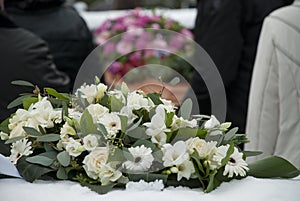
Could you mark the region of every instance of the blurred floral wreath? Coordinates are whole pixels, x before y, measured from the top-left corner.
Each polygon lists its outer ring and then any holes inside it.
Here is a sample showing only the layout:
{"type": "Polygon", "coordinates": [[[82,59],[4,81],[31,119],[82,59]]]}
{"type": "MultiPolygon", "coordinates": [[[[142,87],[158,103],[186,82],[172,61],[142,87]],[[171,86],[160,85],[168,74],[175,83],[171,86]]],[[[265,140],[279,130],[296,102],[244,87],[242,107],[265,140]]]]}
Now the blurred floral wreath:
{"type": "MultiPolygon", "coordinates": [[[[155,12],[151,15],[142,14],[142,10],[138,8],[122,16],[112,19],[108,19],[98,28],[94,32],[96,43],[103,46],[103,55],[100,55],[104,58],[117,55],[122,55],[119,58],[109,65],[108,72],[116,78],[121,77],[134,68],[148,64],[158,64],[172,68],[182,75],[187,80],[191,77],[192,71],[192,66],[182,59],[177,54],[183,54],[189,56],[193,56],[193,49],[190,43],[193,38],[192,32],[175,21],[171,19],[155,14],[155,12]],[[177,33],[167,38],[160,35],[155,32],[150,31],[154,29],[165,29],[182,34],[183,37],[179,37],[177,33]],[[109,39],[117,35],[124,33],[119,41],[115,42],[110,41],[106,42],[109,39]],[[169,52],[158,50],[156,50],[161,47],[163,49],[170,49],[174,54],[169,52]],[[156,49],[149,49],[138,50],[144,48],[146,43],[148,47],[152,46],[156,49]]],[[[144,79],[142,75],[140,79],[144,79]]],[[[125,81],[130,82],[130,79],[125,81]]]]}

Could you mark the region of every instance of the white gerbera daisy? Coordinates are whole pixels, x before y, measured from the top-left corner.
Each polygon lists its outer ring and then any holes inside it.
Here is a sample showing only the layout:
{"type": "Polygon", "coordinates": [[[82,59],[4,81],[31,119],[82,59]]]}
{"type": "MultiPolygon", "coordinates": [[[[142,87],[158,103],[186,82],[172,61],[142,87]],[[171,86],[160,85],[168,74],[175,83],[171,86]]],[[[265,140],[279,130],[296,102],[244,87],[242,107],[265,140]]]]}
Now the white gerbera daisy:
{"type": "MultiPolygon", "coordinates": [[[[243,160],[243,154],[239,152],[237,148],[235,147],[234,146],[234,151],[231,155],[229,160],[225,166],[225,171],[224,169],[223,176],[228,175],[229,178],[233,177],[234,173],[237,176],[245,176],[247,171],[249,170],[247,163],[243,160]]],[[[230,145],[225,145],[227,146],[222,146],[218,147],[215,155],[213,156],[211,168],[213,169],[218,168],[221,166],[221,161],[225,158],[230,145]]]]}
{"type": "Polygon", "coordinates": [[[14,163],[12,164],[16,164],[19,158],[21,158],[23,156],[27,156],[33,153],[31,150],[32,147],[30,146],[32,143],[33,142],[28,142],[28,139],[22,139],[12,144],[11,149],[11,151],[10,160],[14,163]]]}
{"type": "Polygon", "coordinates": [[[131,171],[146,171],[151,167],[153,160],[154,162],[154,157],[152,156],[152,152],[151,148],[148,148],[143,145],[136,147],[132,147],[128,149],[133,158],[130,160],[126,161],[123,163],[123,167],[131,171]]]}
{"type": "Polygon", "coordinates": [[[104,125],[107,131],[110,135],[115,134],[120,130],[121,130],[121,120],[119,116],[115,113],[108,113],[101,117],[98,122],[104,125]]]}

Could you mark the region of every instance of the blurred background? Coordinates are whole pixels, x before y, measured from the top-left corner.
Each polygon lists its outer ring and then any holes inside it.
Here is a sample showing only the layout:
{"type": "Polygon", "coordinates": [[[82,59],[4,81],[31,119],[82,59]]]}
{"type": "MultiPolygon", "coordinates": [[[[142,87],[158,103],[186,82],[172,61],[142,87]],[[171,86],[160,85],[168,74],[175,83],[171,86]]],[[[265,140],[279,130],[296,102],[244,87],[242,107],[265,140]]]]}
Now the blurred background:
{"type": "Polygon", "coordinates": [[[150,0],[152,1],[146,0],[95,0],[69,0],[69,3],[80,5],[78,4],[84,5],[87,10],[92,11],[114,10],[129,9],[131,9],[137,7],[150,8],[148,9],[157,8],[173,8],[171,9],[188,8],[195,7],[196,5],[196,0],[150,0]]]}

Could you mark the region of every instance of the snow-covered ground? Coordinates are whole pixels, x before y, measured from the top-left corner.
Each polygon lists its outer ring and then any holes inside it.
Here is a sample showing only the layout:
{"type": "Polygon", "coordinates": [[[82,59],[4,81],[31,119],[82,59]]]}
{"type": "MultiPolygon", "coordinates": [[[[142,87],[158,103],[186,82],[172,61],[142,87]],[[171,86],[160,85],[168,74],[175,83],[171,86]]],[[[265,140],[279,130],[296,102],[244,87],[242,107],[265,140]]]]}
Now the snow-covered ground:
{"type": "MultiPolygon", "coordinates": [[[[184,26],[191,29],[195,26],[194,25],[196,17],[196,13],[197,13],[196,9],[157,9],[155,12],[166,17],[168,17],[179,22],[184,26]]],[[[107,19],[113,19],[122,15],[126,14],[128,11],[124,10],[111,10],[109,11],[89,12],[83,11],[79,11],[80,14],[86,22],[89,28],[92,30],[98,27],[107,19]]],[[[153,11],[149,10],[143,10],[142,13],[151,15],[153,11]]]]}
{"type": "Polygon", "coordinates": [[[52,181],[54,182],[38,181],[33,183],[29,183],[20,179],[0,179],[0,201],[59,201],[99,201],[103,200],[108,201],[132,201],[136,200],[149,201],[151,200],[160,201],[170,200],[175,201],[298,201],[300,197],[300,177],[288,180],[276,179],[258,179],[251,177],[241,180],[234,180],[228,183],[224,183],[212,193],[206,194],[200,189],[176,188],[167,188],[160,192],[150,191],[116,190],[114,190],[103,196],[91,191],[87,187],[82,187],[77,183],[66,181],[52,181]]]}

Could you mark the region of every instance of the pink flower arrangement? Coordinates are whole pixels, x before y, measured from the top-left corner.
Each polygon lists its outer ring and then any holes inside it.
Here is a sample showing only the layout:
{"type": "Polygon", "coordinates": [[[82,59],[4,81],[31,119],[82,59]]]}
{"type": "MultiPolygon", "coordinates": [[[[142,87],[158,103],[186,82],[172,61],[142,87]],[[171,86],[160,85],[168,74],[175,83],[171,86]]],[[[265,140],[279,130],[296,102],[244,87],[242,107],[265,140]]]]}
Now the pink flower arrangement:
{"type": "Polygon", "coordinates": [[[185,46],[185,42],[182,38],[174,36],[167,40],[156,34],[146,29],[148,28],[153,29],[166,29],[180,33],[189,39],[193,39],[193,35],[190,30],[182,26],[176,21],[157,15],[146,15],[141,13],[141,9],[136,9],[123,16],[113,19],[108,19],[98,28],[94,32],[96,41],[98,45],[104,44],[103,51],[103,56],[107,57],[107,56],[116,54],[120,55],[120,58],[113,62],[108,69],[111,74],[122,76],[127,73],[130,69],[147,64],[148,60],[154,57],[161,59],[169,55],[169,53],[159,50],[142,49],[146,46],[152,48],[167,48],[175,52],[186,49],[185,46]],[[112,37],[124,33],[118,42],[110,42],[106,43],[107,40],[112,37]]]}

